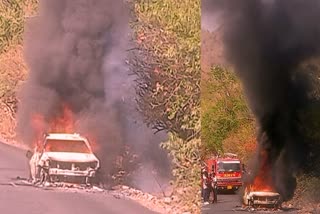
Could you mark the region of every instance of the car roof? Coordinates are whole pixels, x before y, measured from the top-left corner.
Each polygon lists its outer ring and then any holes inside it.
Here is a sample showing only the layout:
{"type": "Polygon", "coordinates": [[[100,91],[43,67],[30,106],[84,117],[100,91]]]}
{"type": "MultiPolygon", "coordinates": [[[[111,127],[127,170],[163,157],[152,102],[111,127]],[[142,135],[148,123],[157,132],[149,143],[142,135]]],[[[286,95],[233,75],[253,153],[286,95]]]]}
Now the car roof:
{"type": "Polygon", "coordinates": [[[64,133],[49,133],[48,135],[47,133],[46,139],[63,140],[76,140],[87,141],[87,139],[79,134],[75,133],[74,134],[64,133]]]}

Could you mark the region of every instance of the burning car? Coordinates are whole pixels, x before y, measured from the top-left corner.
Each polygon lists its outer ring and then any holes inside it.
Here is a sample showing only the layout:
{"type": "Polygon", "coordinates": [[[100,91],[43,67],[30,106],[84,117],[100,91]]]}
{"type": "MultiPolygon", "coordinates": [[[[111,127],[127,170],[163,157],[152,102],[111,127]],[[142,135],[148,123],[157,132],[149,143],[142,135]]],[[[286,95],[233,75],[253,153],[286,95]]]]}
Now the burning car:
{"type": "Polygon", "coordinates": [[[245,206],[257,208],[275,208],[277,209],[281,207],[281,204],[282,202],[280,194],[272,191],[267,190],[263,190],[257,191],[256,190],[252,191],[252,188],[249,186],[245,188],[245,191],[243,197],[243,201],[245,206]]]}
{"type": "Polygon", "coordinates": [[[29,152],[30,160],[30,176],[34,183],[41,182],[39,183],[48,182],[52,183],[57,182],[64,182],[92,184],[92,182],[96,175],[96,173],[100,166],[100,163],[98,159],[93,153],[88,139],[78,134],[53,133],[51,134],[46,134],[44,138],[35,148],[33,154],[29,152]]]}

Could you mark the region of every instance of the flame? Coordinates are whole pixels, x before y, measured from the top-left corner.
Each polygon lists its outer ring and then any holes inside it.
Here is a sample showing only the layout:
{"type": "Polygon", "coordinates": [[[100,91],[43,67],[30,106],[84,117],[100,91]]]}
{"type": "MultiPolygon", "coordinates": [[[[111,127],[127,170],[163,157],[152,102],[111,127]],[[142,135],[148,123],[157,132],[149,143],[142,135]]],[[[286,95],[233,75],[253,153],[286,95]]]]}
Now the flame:
{"type": "Polygon", "coordinates": [[[54,119],[50,122],[49,128],[49,132],[66,133],[74,133],[75,129],[74,125],[75,125],[74,115],[72,111],[67,105],[63,105],[62,115],[61,116],[54,119]]]}
{"type": "Polygon", "coordinates": [[[34,114],[36,115],[33,115],[31,122],[32,127],[35,132],[35,135],[33,141],[33,146],[41,150],[42,149],[41,145],[41,140],[45,132],[46,126],[46,124],[43,116],[39,114],[34,114]]]}
{"type": "Polygon", "coordinates": [[[45,119],[44,115],[38,114],[34,114],[32,117],[32,121],[31,121],[33,129],[34,129],[37,134],[37,138],[47,132],[64,133],[72,133],[75,131],[74,126],[75,122],[74,117],[74,115],[72,111],[67,105],[63,105],[62,108],[62,114],[59,116],[48,121],[45,119]]]}
{"type": "Polygon", "coordinates": [[[259,170],[252,183],[253,184],[249,184],[248,189],[248,191],[257,191],[270,192],[274,192],[275,190],[273,186],[272,178],[271,174],[272,172],[270,164],[268,161],[268,155],[267,151],[263,150],[260,152],[260,156],[261,160],[260,162],[261,164],[259,170]]]}
{"type": "Polygon", "coordinates": [[[45,133],[49,132],[54,133],[74,133],[75,129],[74,128],[75,121],[74,120],[74,115],[71,109],[66,105],[62,105],[62,114],[59,116],[48,121],[45,117],[44,115],[37,113],[32,116],[31,123],[32,127],[35,132],[35,135],[33,141],[34,146],[41,146],[41,142],[45,133]]]}
{"type": "MultiPolygon", "coordinates": [[[[49,120],[44,117],[44,115],[38,114],[34,114],[31,122],[33,129],[35,132],[34,146],[41,149],[42,147],[42,141],[45,133],[69,133],[71,134],[76,132],[75,126],[76,120],[75,121],[75,116],[72,110],[68,105],[64,104],[63,103],[61,112],[59,116],[49,119],[49,120]]],[[[98,146],[96,142],[97,142],[94,133],[81,133],[82,136],[86,137],[89,141],[92,148],[93,152],[96,152],[98,150],[98,146]]]]}

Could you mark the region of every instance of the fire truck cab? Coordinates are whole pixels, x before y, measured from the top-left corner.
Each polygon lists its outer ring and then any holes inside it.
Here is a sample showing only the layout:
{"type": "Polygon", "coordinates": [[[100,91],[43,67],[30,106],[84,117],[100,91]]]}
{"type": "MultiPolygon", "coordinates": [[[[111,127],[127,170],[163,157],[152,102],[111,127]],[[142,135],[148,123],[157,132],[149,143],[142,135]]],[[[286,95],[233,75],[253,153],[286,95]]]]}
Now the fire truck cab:
{"type": "Polygon", "coordinates": [[[237,155],[230,153],[226,153],[222,156],[218,155],[208,159],[206,162],[207,169],[209,174],[215,173],[217,180],[217,186],[218,190],[225,190],[234,192],[238,190],[242,185],[242,176],[243,167],[241,162],[239,158],[237,158],[237,155]]]}

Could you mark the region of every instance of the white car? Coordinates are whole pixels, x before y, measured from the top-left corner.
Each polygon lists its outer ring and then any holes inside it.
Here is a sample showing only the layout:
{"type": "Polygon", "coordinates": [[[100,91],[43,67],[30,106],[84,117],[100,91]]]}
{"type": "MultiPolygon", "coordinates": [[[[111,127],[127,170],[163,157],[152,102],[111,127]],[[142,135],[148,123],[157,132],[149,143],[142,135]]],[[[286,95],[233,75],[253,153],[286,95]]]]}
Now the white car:
{"type": "Polygon", "coordinates": [[[88,139],[77,134],[53,133],[45,135],[44,140],[37,145],[33,153],[28,151],[27,155],[30,159],[29,163],[30,165],[30,174],[31,178],[34,183],[41,182],[39,183],[48,182],[63,182],[80,183],[91,184],[100,166],[100,163],[98,159],[93,153],[90,145],[88,139]]]}
{"type": "Polygon", "coordinates": [[[282,202],[280,194],[275,192],[267,191],[245,191],[243,198],[243,201],[246,206],[257,208],[262,207],[269,208],[267,207],[274,208],[280,208],[282,202]]]}

